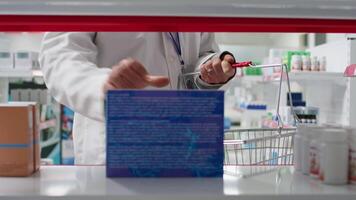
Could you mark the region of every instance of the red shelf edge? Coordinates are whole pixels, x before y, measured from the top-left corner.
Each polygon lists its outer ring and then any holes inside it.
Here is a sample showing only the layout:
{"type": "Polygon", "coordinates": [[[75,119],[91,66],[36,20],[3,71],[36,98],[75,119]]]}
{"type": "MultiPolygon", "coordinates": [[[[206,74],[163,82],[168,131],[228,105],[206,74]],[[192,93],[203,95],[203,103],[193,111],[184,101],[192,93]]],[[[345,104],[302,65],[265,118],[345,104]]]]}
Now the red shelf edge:
{"type": "Polygon", "coordinates": [[[63,16],[19,15],[0,15],[0,31],[5,32],[25,31],[26,32],[53,31],[115,31],[122,32],[126,31],[163,32],[169,31],[182,32],[298,32],[341,33],[356,33],[356,20],[344,19],[298,19],[276,18],[248,18],[226,17],[183,17],[161,16],[63,16]]]}

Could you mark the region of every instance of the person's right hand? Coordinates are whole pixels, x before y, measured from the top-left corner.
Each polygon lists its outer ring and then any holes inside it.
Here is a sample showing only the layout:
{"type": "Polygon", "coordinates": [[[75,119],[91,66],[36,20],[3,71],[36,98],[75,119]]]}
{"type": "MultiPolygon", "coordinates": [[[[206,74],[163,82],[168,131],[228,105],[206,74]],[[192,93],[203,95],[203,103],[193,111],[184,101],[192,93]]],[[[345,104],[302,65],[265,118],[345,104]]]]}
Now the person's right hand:
{"type": "Polygon", "coordinates": [[[169,84],[169,78],[164,76],[159,76],[149,75],[143,65],[137,61],[131,58],[127,58],[122,60],[116,65],[112,67],[112,71],[109,77],[104,86],[104,91],[115,89],[140,89],[144,88],[148,86],[159,87],[163,87],[169,84]]]}

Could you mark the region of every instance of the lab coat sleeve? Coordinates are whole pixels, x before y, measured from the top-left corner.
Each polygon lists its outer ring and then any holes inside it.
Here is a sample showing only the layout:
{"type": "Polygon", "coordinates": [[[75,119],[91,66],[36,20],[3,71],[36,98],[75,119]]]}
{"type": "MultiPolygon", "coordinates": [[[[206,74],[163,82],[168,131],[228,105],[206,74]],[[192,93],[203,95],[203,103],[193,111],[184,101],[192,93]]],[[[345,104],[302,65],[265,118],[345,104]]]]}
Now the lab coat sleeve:
{"type": "Polygon", "coordinates": [[[216,56],[219,56],[220,51],[218,46],[215,40],[215,36],[214,33],[201,33],[199,59],[197,63],[197,67],[199,67],[206,62],[216,56]]]}
{"type": "MultiPolygon", "coordinates": [[[[199,58],[199,59],[196,65],[196,71],[199,71],[202,64],[206,63],[209,60],[215,57],[219,57],[221,52],[220,51],[218,46],[215,40],[215,36],[214,33],[201,33],[200,49],[199,58]]],[[[201,79],[199,75],[194,78],[195,86],[200,89],[216,89],[220,88],[223,84],[211,84],[207,83],[201,79]]]]}
{"type": "Polygon", "coordinates": [[[73,32],[64,32],[58,33],[52,32],[45,34],[41,47],[40,58],[39,58],[44,77],[44,80],[52,96],[59,102],[67,106],[76,112],[95,120],[104,121],[104,97],[103,86],[109,75],[112,69],[106,68],[98,68],[97,63],[97,48],[94,42],[95,33],[73,32]]]}

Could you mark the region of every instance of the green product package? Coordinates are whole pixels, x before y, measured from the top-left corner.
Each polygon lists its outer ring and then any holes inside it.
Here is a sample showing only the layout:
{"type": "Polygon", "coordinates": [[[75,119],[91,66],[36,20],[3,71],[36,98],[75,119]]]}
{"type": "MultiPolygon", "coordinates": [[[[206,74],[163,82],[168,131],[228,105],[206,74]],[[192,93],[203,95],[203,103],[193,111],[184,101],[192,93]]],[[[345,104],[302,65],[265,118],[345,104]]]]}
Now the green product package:
{"type": "MultiPolygon", "coordinates": [[[[247,76],[262,76],[263,74],[263,72],[261,68],[246,67],[245,69],[244,67],[244,74],[247,76]]],[[[261,63],[257,62],[252,62],[256,65],[258,65],[261,63]]]]}

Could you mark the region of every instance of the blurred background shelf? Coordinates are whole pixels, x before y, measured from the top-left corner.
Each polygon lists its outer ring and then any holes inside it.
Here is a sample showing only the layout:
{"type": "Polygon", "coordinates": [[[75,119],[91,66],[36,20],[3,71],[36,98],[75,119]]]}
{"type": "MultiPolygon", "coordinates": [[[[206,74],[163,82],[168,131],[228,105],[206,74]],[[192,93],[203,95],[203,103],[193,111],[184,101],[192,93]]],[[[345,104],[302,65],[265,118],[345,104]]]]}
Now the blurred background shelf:
{"type": "Polygon", "coordinates": [[[0,71],[0,78],[27,78],[38,77],[42,77],[43,75],[42,71],[41,70],[23,71],[18,71],[12,70],[14,71],[0,71]]]}
{"type": "MultiPolygon", "coordinates": [[[[315,81],[320,82],[318,81],[325,82],[325,81],[332,82],[336,82],[340,84],[344,84],[346,80],[342,72],[306,72],[300,71],[302,72],[289,72],[289,77],[290,81],[315,81]]],[[[280,73],[275,73],[270,75],[252,76],[253,75],[245,76],[239,76],[234,79],[235,84],[258,84],[277,83],[280,79],[280,73]]],[[[286,75],[284,73],[283,77],[284,81],[286,79],[286,75]]]]}
{"type": "Polygon", "coordinates": [[[313,71],[309,72],[302,71],[300,72],[290,72],[291,78],[296,79],[305,79],[322,80],[328,80],[336,78],[342,78],[344,77],[343,73],[337,72],[324,72],[326,71],[314,72],[313,71]]]}

